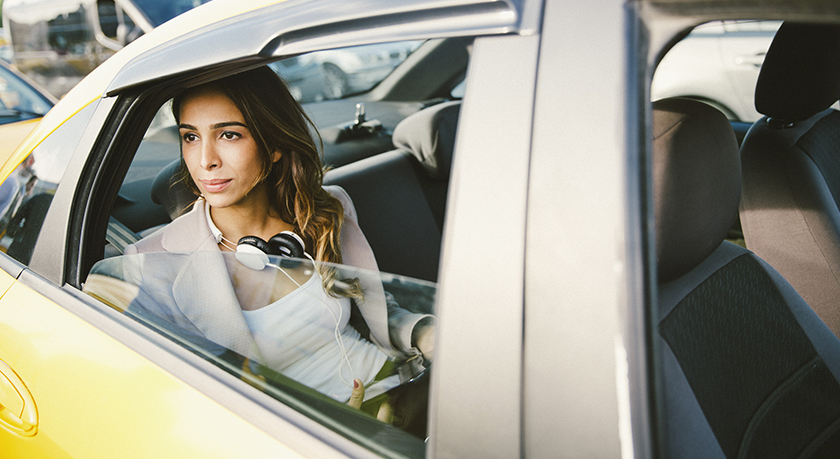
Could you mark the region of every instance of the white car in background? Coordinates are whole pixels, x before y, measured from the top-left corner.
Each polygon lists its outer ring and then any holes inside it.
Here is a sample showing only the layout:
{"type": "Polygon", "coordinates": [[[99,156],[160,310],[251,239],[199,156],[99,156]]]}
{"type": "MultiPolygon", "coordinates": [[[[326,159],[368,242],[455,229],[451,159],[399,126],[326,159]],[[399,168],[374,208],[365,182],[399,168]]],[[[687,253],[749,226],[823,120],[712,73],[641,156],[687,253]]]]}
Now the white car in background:
{"type": "Polygon", "coordinates": [[[753,98],[756,81],[767,50],[782,21],[714,21],[697,27],[684,39],[675,45],[671,51],[663,58],[653,79],[652,88],[652,101],[672,97],[687,97],[704,101],[724,112],[730,120],[749,122],[757,121],[762,115],[755,110],[753,98]]]}
{"type": "Polygon", "coordinates": [[[413,52],[424,42],[413,40],[374,44],[320,51],[299,56],[272,64],[272,68],[289,83],[293,96],[302,103],[309,102],[336,99],[370,90],[387,76],[413,52]]]}

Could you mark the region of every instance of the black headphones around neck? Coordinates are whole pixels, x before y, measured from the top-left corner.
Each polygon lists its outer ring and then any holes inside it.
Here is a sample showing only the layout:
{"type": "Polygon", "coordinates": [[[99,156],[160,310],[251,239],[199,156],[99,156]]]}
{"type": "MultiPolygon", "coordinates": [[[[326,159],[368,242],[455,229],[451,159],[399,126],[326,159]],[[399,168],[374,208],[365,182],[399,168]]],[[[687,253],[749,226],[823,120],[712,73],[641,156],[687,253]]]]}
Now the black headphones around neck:
{"type": "Polygon", "coordinates": [[[244,236],[238,241],[236,249],[236,258],[243,264],[251,269],[260,270],[264,269],[269,263],[268,255],[272,255],[287,258],[295,258],[300,259],[306,257],[304,242],[300,236],[290,231],[284,231],[273,236],[267,241],[264,240],[257,236],[244,236]]]}

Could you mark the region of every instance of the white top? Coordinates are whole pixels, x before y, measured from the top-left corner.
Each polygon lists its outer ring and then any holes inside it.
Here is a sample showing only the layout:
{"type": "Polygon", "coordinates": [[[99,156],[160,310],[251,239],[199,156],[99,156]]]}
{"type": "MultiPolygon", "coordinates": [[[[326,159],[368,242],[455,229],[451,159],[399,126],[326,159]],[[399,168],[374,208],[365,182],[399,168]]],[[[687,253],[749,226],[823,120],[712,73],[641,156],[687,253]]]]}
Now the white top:
{"type": "Polygon", "coordinates": [[[266,364],[271,368],[305,385],[341,401],[345,401],[350,398],[354,376],[369,385],[387,360],[387,356],[374,344],[362,338],[357,330],[348,325],[350,310],[350,300],[346,298],[338,299],[328,296],[322,286],[319,275],[315,274],[301,287],[270,305],[251,311],[242,311],[266,364]],[[336,335],[336,323],[340,331],[340,340],[336,335]],[[345,362],[341,346],[348,357],[345,362]]]}
{"type": "MultiPolygon", "coordinates": [[[[303,285],[273,303],[255,310],[242,311],[248,326],[266,365],[292,379],[340,401],[347,401],[351,395],[354,377],[361,379],[366,386],[370,385],[388,358],[375,344],[362,338],[358,331],[348,324],[350,315],[350,299],[330,297],[323,288],[320,276],[315,272],[303,285]]],[[[221,233],[210,218],[209,207],[206,205],[208,226],[217,241],[221,241],[221,233]]],[[[390,381],[373,391],[366,391],[366,399],[397,385],[390,381]]],[[[272,265],[265,269],[281,269],[272,265]]]]}

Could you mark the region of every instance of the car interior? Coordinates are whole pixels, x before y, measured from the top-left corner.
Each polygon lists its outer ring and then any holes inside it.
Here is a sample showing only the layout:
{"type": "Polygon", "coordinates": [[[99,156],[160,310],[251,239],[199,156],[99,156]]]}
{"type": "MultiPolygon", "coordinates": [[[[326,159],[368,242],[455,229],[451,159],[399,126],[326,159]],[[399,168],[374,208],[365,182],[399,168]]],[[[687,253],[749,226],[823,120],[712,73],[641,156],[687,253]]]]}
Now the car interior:
{"type": "Polygon", "coordinates": [[[738,125],[729,124],[721,112],[701,102],[685,98],[660,100],[653,103],[653,183],[659,287],[658,327],[662,384],[663,441],[667,457],[832,457],[840,447],[840,368],[835,279],[830,267],[837,258],[837,203],[832,193],[837,111],[828,108],[840,97],[837,60],[840,28],[788,23],[782,25],[767,53],[756,88],[756,109],[766,116],[752,125],[739,147],[738,125]],[[745,248],[724,241],[743,226],[745,248]]]}
{"type": "Polygon", "coordinates": [[[833,25],[784,24],[777,34],[768,52],[758,80],[755,97],[757,109],[768,117],[766,123],[757,123],[746,137],[742,146],[742,161],[744,172],[744,191],[741,210],[742,225],[748,247],[775,267],[796,289],[836,335],[840,336],[840,310],[837,306],[840,295],[840,216],[840,163],[836,155],[840,125],[840,113],[830,107],[840,96],[840,27],[833,25]]]}
{"type": "Polygon", "coordinates": [[[722,450],[724,457],[789,457],[807,449],[817,458],[836,450],[840,437],[837,421],[840,417],[840,385],[832,373],[840,370],[840,342],[777,271],[749,251],[723,240],[737,215],[741,186],[738,144],[723,113],[701,102],[683,99],[665,99],[653,104],[653,139],[654,187],[659,275],[659,302],[658,321],[663,381],[664,440],[669,457],[718,457],[722,450]]]}

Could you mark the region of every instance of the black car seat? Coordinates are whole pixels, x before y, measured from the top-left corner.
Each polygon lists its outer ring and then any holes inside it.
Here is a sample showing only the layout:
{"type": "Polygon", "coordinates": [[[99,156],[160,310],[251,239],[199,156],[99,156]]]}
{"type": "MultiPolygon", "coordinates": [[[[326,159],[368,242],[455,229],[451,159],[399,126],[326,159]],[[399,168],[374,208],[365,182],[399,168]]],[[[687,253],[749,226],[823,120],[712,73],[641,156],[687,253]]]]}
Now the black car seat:
{"type": "Polygon", "coordinates": [[[157,173],[153,181],[151,191],[151,197],[153,202],[164,207],[171,220],[173,220],[184,213],[188,211],[190,206],[196,201],[197,197],[179,178],[181,167],[181,160],[178,159],[171,162],[157,173]]]}
{"type": "Polygon", "coordinates": [[[659,288],[658,292],[657,337],[661,383],[663,457],[700,458],[838,457],[840,440],[840,342],[779,273],[750,251],[724,240],[737,215],[741,181],[737,141],[726,116],[701,102],[684,99],[669,99],[653,103],[653,182],[659,288]]]}
{"type": "Polygon", "coordinates": [[[840,113],[829,107],[840,98],[840,26],[786,23],[781,26],[768,51],[756,85],[755,102],[757,110],[766,116],[754,124],[746,135],[741,149],[744,181],[740,217],[747,247],[772,265],[789,281],[836,335],[840,336],[840,189],[840,113]]]}
{"type": "Polygon", "coordinates": [[[330,171],[325,175],[325,184],[341,185],[349,194],[355,205],[360,225],[372,248],[381,271],[432,281],[437,280],[445,207],[460,104],[459,100],[434,105],[411,115],[400,122],[394,130],[393,141],[397,149],[366,158],[330,171]]]}

